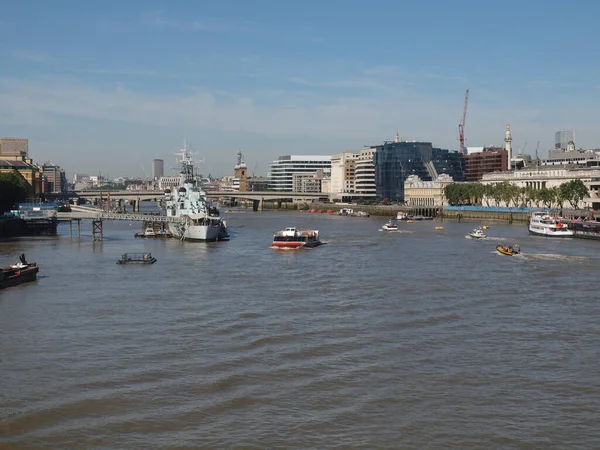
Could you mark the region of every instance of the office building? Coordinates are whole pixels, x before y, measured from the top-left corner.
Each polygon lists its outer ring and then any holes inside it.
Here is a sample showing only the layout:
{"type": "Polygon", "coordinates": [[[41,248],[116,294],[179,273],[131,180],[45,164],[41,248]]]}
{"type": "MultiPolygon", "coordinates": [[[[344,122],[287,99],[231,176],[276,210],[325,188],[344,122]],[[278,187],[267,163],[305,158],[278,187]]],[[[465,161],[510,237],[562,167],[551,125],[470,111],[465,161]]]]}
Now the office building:
{"type": "Polygon", "coordinates": [[[477,182],[481,181],[483,174],[508,170],[508,152],[505,148],[499,147],[484,147],[482,151],[470,153],[464,156],[465,162],[465,177],[467,182],[477,182]]]}
{"type": "Polygon", "coordinates": [[[164,176],[164,161],[161,159],[154,159],[152,163],[152,176],[154,180],[158,180],[162,177],[164,176]]]}
{"type": "Polygon", "coordinates": [[[43,193],[63,193],[67,191],[67,186],[66,175],[63,169],[58,166],[48,162],[46,162],[41,166],[43,178],[43,193]]]}
{"type": "Polygon", "coordinates": [[[9,156],[17,156],[21,158],[28,158],[28,139],[24,138],[14,138],[4,137],[0,139],[0,154],[2,157],[9,156]]]}
{"type": "Polygon", "coordinates": [[[574,133],[571,131],[562,130],[564,131],[559,131],[555,133],[555,150],[567,150],[569,142],[574,142],[574,133]]]}
{"type": "Polygon", "coordinates": [[[313,155],[289,155],[285,156],[281,156],[270,165],[269,182],[269,188],[274,191],[293,192],[293,178],[294,174],[316,174],[317,170],[322,170],[324,178],[331,176],[331,156],[313,155]]]}
{"type": "Polygon", "coordinates": [[[374,158],[376,193],[377,198],[400,202],[404,202],[404,185],[407,178],[412,175],[418,176],[421,181],[431,181],[443,174],[450,176],[455,181],[464,181],[464,155],[444,149],[434,148],[430,142],[409,142],[397,140],[393,142],[386,142],[381,145],[375,146],[374,158]]]}

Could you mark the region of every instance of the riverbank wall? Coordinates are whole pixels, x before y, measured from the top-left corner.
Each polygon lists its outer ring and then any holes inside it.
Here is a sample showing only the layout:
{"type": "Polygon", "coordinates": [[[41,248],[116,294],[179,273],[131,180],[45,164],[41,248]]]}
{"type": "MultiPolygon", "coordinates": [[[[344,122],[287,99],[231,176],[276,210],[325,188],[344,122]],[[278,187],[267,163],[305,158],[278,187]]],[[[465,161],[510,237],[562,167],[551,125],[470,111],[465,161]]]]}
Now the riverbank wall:
{"type": "Polygon", "coordinates": [[[418,207],[411,207],[395,205],[362,205],[327,203],[315,203],[265,202],[263,210],[302,210],[317,213],[336,213],[343,209],[352,209],[355,213],[362,210],[372,216],[388,217],[395,218],[399,211],[408,215],[420,215],[441,220],[476,220],[514,222],[525,223],[529,221],[530,211],[524,210],[501,210],[497,208],[486,208],[482,207],[475,209],[462,208],[418,207]]]}

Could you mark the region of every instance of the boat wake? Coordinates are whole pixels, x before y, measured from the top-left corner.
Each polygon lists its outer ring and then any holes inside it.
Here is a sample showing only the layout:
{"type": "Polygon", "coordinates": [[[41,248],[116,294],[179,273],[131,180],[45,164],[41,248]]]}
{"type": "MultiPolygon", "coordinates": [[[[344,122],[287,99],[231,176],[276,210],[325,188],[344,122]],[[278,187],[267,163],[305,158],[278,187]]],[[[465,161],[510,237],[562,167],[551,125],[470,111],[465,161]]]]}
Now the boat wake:
{"type": "Polygon", "coordinates": [[[534,260],[559,261],[586,261],[591,259],[590,257],[580,256],[573,256],[557,254],[545,254],[529,253],[522,256],[528,259],[534,260]]]}

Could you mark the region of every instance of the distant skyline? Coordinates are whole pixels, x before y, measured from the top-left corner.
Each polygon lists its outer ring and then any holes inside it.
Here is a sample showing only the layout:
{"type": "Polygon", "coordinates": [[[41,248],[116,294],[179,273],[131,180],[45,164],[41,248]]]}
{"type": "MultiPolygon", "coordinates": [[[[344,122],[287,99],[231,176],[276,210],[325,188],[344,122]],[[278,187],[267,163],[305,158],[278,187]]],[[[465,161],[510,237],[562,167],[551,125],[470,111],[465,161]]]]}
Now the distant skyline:
{"type": "Polygon", "coordinates": [[[597,58],[596,18],[600,15],[600,2],[577,0],[570,3],[540,0],[493,2],[466,0],[447,1],[341,0],[286,2],[271,0],[210,2],[206,1],[84,2],[68,0],[52,2],[24,0],[4,3],[0,20],[0,136],[29,138],[30,155],[37,163],[49,160],[71,173],[108,173],[112,176],[143,176],[155,158],[165,160],[165,175],[175,166],[175,153],[187,138],[201,161],[200,173],[216,176],[232,175],[238,149],[243,152],[249,171],[265,176],[270,162],[284,154],[334,154],[393,139],[396,129],[404,139],[430,141],[437,147],[458,150],[457,127],[461,119],[465,89],[470,91],[466,127],[466,146],[502,145],[506,124],[510,122],[515,152],[527,144],[526,153],[533,154],[539,139],[541,158],[553,147],[555,131],[573,130],[577,147],[600,147],[600,129],[597,125],[597,102],[600,91],[600,63],[597,58]]]}

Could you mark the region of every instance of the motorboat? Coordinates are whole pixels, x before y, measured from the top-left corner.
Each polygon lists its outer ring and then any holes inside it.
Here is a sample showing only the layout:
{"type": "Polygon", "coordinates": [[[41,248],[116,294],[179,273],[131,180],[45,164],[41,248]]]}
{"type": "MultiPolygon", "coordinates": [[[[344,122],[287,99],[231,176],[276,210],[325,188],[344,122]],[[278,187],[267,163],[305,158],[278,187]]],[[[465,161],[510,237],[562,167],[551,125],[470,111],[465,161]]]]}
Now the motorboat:
{"type": "Polygon", "coordinates": [[[561,217],[552,216],[546,213],[533,213],[530,219],[528,230],[530,234],[547,237],[573,237],[574,234],[563,221],[564,219],[561,217]]]}
{"type": "Polygon", "coordinates": [[[26,282],[35,281],[39,270],[37,263],[28,263],[24,254],[21,254],[19,258],[21,260],[17,263],[6,267],[0,268],[0,289],[21,284],[26,282]]]}
{"type": "Polygon", "coordinates": [[[321,245],[322,243],[319,239],[319,231],[310,229],[302,229],[294,227],[286,227],[285,229],[275,233],[273,237],[272,246],[276,248],[288,248],[292,249],[303,248],[312,248],[321,245]]]}
{"type": "Polygon", "coordinates": [[[519,254],[521,250],[519,246],[518,245],[510,246],[496,245],[496,250],[500,253],[507,256],[513,256],[519,254]]]}
{"type": "Polygon", "coordinates": [[[474,229],[468,233],[468,236],[475,239],[479,239],[486,238],[487,236],[483,231],[481,228],[478,228],[474,229]]]}
{"type": "Polygon", "coordinates": [[[398,226],[394,223],[390,221],[383,225],[382,228],[383,231],[398,231],[398,226]]]}

